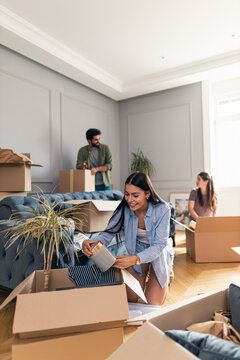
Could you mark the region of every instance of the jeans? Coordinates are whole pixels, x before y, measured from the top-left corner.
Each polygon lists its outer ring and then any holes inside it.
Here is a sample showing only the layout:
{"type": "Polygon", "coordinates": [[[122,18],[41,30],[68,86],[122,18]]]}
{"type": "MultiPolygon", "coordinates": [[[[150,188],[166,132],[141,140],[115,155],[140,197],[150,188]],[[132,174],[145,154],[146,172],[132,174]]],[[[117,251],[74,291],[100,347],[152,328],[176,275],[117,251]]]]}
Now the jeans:
{"type": "Polygon", "coordinates": [[[110,184],[109,186],[105,186],[105,184],[101,184],[99,185],[95,185],[95,191],[110,190],[110,184]]]}

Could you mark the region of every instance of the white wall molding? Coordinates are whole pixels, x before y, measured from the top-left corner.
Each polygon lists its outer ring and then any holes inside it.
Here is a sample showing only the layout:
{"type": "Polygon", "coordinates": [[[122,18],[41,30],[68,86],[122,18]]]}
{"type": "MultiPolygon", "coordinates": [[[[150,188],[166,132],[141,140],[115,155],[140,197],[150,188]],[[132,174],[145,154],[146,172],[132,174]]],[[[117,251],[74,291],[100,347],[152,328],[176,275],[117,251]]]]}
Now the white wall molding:
{"type": "MultiPolygon", "coordinates": [[[[42,173],[42,168],[32,168],[32,176],[33,182],[43,183],[51,181],[52,173],[51,175],[52,163],[52,150],[50,144],[52,129],[51,93],[51,89],[36,81],[34,81],[9,71],[7,71],[0,69],[0,74],[5,75],[5,84],[11,83],[13,80],[16,88],[17,83],[22,92],[28,86],[28,95],[33,94],[32,100],[29,97],[30,113],[27,109],[24,113],[25,118],[22,126],[17,126],[17,130],[13,128],[13,121],[15,120],[17,125],[18,124],[18,118],[19,114],[15,113],[14,107],[16,104],[13,105],[13,111],[9,116],[10,118],[6,120],[7,116],[7,104],[4,104],[4,108],[2,112],[2,116],[4,121],[4,128],[2,125],[1,134],[3,137],[1,141],[2,144],[6,144],[9,142],[8,137],[9,133],[16,134],[10,142],[11,146],[19,146],[26,149],[27,153],[26,143],[29,145],[29,140],[19,140],[25,137],[28,139],[31,127],[35,128],[32,134],[37,140],[38,135],[37,131],[39,130],[39,136],[42,138],[43,134],[41,133],[42,127],[40,114],[37,114],[37,122],[35,122],[35,114],[34,101],[37,97],[36,92],[41,95],[45,94],[39,101],[44,100],[41,104],[45,116],[44,120],[46,128],[44,135],[45,142],[40,145],[40,142],[34,145],[38,147],[34,154],[30,151],[32,160],[46,167],[44,173],[42,173]],[[48,148],[47,156],[48,156],[43,165],[39,159],[37,154],[41,154],[41,147],[44,146],[48,148]],[[37,89],[41,89],[41,93],[39,93],[37,89]]],[[[17,99],[22,99],[22,103],[17,105],[19,109],[26,106],[27,108],[28,101],[26,97],[21,98],[21,92],[17,99]]]]}
{"type": "MultiPolygon", "coordinates": [[[[60,149],[61,159],[63,159],[63,102],[64,98],[69,99],[80,104],[81,104],[85,105],[91,109],[92,108],[97,110],[100,111],[105,114],[106,118],[108,118],[108,112],[104,109],[92,103],[82,100],[81,99],[66,93],[61,92],[59,93],[60,101],[59,99],[60,109],[60,149]]],[[[63,162],[62,164],[61,163],[63,169],[63,162]]],[[[86,144],[87,146],[87,141],[86,144]]]]}
{"type": "Polygon", "coordinates": [[[210,144],[211,144],[210,138],[211,140],[210,121],[210,96],[211,98],[210,89],[210,85],[208,81],[203,81],[201,85],[202,85],[202,108],[203,130],[203,144],[204,166],[204,170],[209,172],[211,173],[212,172],[211,165],[211,148],[210,144]]]}
{"type": "MultiPolygon", "coordinates": [[[[150,133],[152,125],[151,122],[152,121],[151,116],[157,115],[159,112],[159,118],[162,111],[169,111],[169,117],[171,110],[175,109],[175,110],[179,109],[179,113],[181,108],[185,107],[188,114],[186,129],[189,133],[188,139],[189,143],[188,145],[189,149],[189,153],[187,154],[189,163],[189,167],[188,171],[189,175],[188,177],[179,177],[175,175],[171,178],[170,177],[166,178],[160,176],[160,174],[157,174],[158,178],[153,178],[152,181],[156,187],[167,188],[175,188],[181,184],[186,187],[186,183],[191,184],[195,175],[193,168],[193,160],[192,162],[193,154],[193,150],[192,117],[191,102],[178,102],[180,103],[171,106],[167,106],[155,107],[154,109],[141,111],[129,112],[127,115],[128,142],[128,166],[130,169],[130,163],[131,153],[134,149],[132,147],[132,143],[134,138],[134,134],[132,132],[132,121],[137,114],[139,117],[146,116],[146,120],[150,133]]],[[[164,130],[164,126],[160,120],[159,125],[159,142],[161,142],[161,129],[164,130]],[[163,128],[160,127],[163,125],[163,128]]],[[[155,135],[157,134],[153,134],[152,138],[154,142],[156,142],[155,135]]],[[[166,148],[166,153],[160,155],[166,157],[168,153],[166,148]]],[[[148,149],[151,149],[151,145],[152,144],[148,143],[148,149]]],[[[139,146],[142,151],[141,143],[139,146]]],[[[156,170],[157,172],[157,165],[155,165],[156,170]]],[[[172,139],[169,139],[170,144],[172,139]]],[[[179,124],[180,128],[182,126],[179,124]]]]}
{"type": "Polygon", "coordinates": [[[0,6],[0,25],[6,30],[29,42],[29,45],[34,45],[59,59],[75,68],[81,72],[88,75],[88,76],[101,82],[111,88],[121,93],[121,81],[116,78],[85,58],[81,56],[76,52],[64,45],[22,18],[1,5],[0,6]]]}
{"type": "Polygon", "coordinates": [[[0,17],[2,44],[7,47],[24,55],[35,61],[56,71],[115,100],[121,100],[155,92],[201,81],[207,78],[211,75],[211,71],[218,71],[220,76],[225,68],[240,62],[240,52],[239,50],[223,54],[168,70],[152,74],[139,78],[131,80],[125,83],[94,63],[88,60],[79,54],[31,24],[5,7],[0,4],[0,17]]]}

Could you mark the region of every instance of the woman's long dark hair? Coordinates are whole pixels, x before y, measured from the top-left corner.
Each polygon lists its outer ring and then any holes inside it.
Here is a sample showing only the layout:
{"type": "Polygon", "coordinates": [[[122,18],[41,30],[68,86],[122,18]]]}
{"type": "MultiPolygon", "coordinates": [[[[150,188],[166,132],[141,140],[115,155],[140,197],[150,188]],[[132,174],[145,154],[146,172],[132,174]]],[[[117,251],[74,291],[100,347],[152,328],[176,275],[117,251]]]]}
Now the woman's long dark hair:
{"type": "MultiPolygon", "coordinates": [[[[213,180],[209,173],[205,172],[201,172],[197,175],[200,176],[205,182],[206,180],[208,181],[207,188],[207,192],[208,206],[211,210],[212,211],[215,209],[216,205],[216,194],[214,185],[213,180]]],[[[200,205],[203,206],[203,200],[202,193],[200,188],[198,188],[197,195],[199,202],[200,205]]]]}
{"type": "MultiPolygon", "coordinates": [[[[150,195],[147,201],[148,201],[155,205],[159,203],[163,203],[164,202],[154,189],[150,179],[145,173],[139,172],[135,172],[128,176],[128,177],[125,182],[125,185],[124,190],[125,192],[126,185],[129,184],[133,185],[139,188],[145,192],[149,191],[150,195]]],[[[124,223],[124,208],[129,207],[124,195],[124,197],[114,212],[110,220],[116,216],[120,211],[122,213],[121,214],[118,222],[112,228],[108,228],[104,231],[108,233],[113,233],[117,235],[116,237],[117,239],[117,244],[119,244],[120,240],[119,232],[123,229],[124,223]]]]}

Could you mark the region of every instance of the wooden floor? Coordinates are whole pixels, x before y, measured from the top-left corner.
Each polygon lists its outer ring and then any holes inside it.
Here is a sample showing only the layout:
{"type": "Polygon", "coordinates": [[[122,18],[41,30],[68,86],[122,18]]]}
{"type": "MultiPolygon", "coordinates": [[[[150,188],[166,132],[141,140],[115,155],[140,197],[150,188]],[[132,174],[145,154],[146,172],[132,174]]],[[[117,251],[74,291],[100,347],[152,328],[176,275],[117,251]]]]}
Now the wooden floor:
{"type": "MultiPolygon", "coordinates": [[[[240,284],[240,263],[217,263],[195,264],[187,254],[186,256],[185,241],[185,232],[179,231],[176,236],[175,258],[174,265],[174,272],[175,276],[173,281],[170,286],[169,294],[164,306],[167,306],[190,297],[210,291],[228,287],[231,282],[240,284]]],[[[12,325],[15,303],[9,304],[5,310],[0,313],[0,360],[10,360],[11,358],[12,325]]],[[[0,290],[0,304],[6,297],[6,292],[0,290]]],[[[126,337],[128,337],[128,330],[126,331],[126,337]]],[[[132,333],[132,329],[129,334],[132,333]]]]}

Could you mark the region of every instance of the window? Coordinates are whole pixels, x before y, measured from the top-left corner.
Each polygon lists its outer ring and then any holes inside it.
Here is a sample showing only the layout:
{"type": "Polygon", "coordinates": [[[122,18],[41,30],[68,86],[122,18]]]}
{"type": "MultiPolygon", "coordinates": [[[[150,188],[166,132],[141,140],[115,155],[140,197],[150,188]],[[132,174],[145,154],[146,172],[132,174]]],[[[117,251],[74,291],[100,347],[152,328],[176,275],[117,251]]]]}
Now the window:
{"type": "Polygon", "coordinates": [[[215,131],[215,149],[216,171],[216,175],[218,187],[240,187],[240,168],[239,164],[240,162],[240,93],[238,96],[230,97],[223,99],[219,99],[216,104],[215,131]]]}

